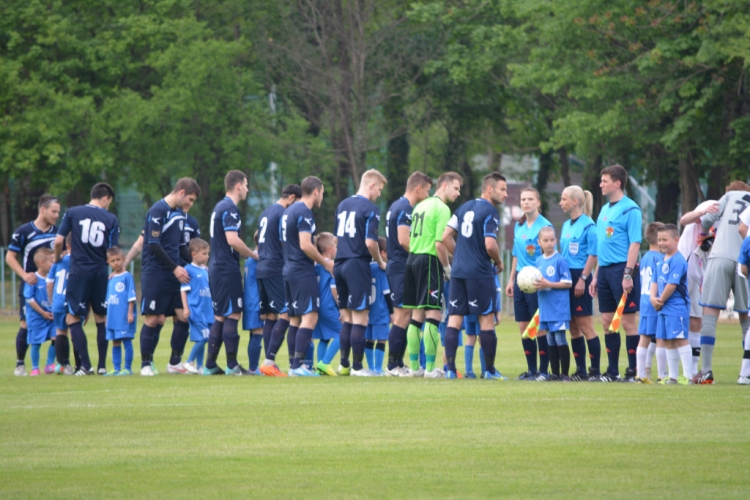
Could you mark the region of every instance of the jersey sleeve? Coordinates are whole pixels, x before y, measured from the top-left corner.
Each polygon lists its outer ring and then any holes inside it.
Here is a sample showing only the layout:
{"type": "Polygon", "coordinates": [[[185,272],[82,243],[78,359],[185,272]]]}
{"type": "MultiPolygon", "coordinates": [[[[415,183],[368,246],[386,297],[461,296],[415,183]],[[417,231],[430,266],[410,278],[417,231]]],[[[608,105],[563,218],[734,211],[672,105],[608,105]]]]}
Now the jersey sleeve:
{"type": "Polygon", "coordinates": [[[239,228],[241,223],[240,215],[236,207],[225,210],[221,218],[223,230],[226,232],[230,231],[239,232],[239,228]]]}
{"type": "Polygon", "coordinates": [[[452,228],[454,231],[458,232],[458,219],[457,214],[454,213],[449,220],[447,224],[447,226],[452,228]]]}
{"type": "Polygon", "coordinates": [[[585,239],[587,243],[588,253],[593,256],[597,256],[598,253],[597,248],[597,239],[596,226],[592,223],[586,228],[586,232],[585,239]]]}
{"type": "Polygon", "coordinates": [[[741,222],[748,226],[750,226],[750,207],[749,207],[742,211],[742,212],[739,217],[741,222]]]}
{"type": "Polygon", "coordinates": [[[27,284],[29,283],[24,283],[23,295],[27,302],[32,302],[36,299],[34,299],[35,295],[35,290],[34,286],[27,284]]]}
{"type": "Polygon", "coordinates": [[[627,212],[628,240],[630,244],[637,243],[641,244],[642,238],[642,219],[640,210],[632,209],[627,212]]]}
{"type": "Polygon", "coordinates": [[[127,276],[126,285],[128,300],[130,302],[136,301],[137,297],[136,296],[136,292],[134,279],[132,275],[128,273],[127,276]]]}
{"type": "Polygon", "coordinates": [[[71,222],[70,211],[67,211],[64,215],[60,226],[58,230],[58,235],[65,237],[70,233],[71,229],[71,222]]]}
{"type": "Polygon", "coordinates": [[[567,283],[572,283],[572,279],[569,267],[567,263],[562,257],[557,260],[557,270],[560,282],[567,283]]]}
{"type": "Polygon", "coordinates": [[[719,209],[717,213],[708,213],[701,217],[701,222],[702,231],[706,232],[713,226],[716,221],[720,219],[724,212],[726,208],[728,201],[728,195],[726,194],[720,198],[719,203],[719,209]]]}
{"type": "Polygon", "coordinates": [[[148,218],[144,227],[146,238],[146,244],[161,244],[161,239],[162,227],[167,221],[163,214],[153,213],[149,213],[147,216],[148,218]]]}
{"type": "Polygon", "coordinates": [[[314,231],[313,226],[314,228],[314,217],[311,211],[308,211],[299,217],[297,225],[298,229],[298,232],[302,232],[313,233],[314,231]]]}
{"type": "Polygon", "coordinates": [[[412,218],[411,214],[406,213],[405,211],[401,211],[398,216],[397,219],[397,226],[405,226],[409,227],[411,226],[412,218]]]}
{"type": "Polygon", "coordinates": [[[483,225],[484,237],[488,237],[497,238],[497,229],[499,225],[499,219],[493,215],[494,214],[489,213],[484,220],[483,225]]]}
{"type": "Polygon", "coordinates": [[[679,285],[681,283],[682,277],[687,271],[687,266],[683,259],[670,265],[669,275],[667,282],[669,284],[679,285]]]}
{"type": "Polygon", "coordinates": [[[378,279],[380,283],[380,287],[382,290],[383,295],[390,295],[390,290],[388,281],[385,272],[380,271],[378,274],[378,279]]]}
{"type": "Polygon", "coordinates": [[[108,241],[109,245],[109,248],[116,246],[119,246],[119,238],[121,230],[120,227],[119,220],[115,217],[113,226],[110,232],[108,241]]]}
{"type": "Polygon", "coordinates": [[[451,217],[451,212],[447,205],[444,204],[440,206],[439,211],[435,220],[435,241],[441,241],[443,232],[447,226],[448,223],[451,217]]]}
{"type": "Polygon", "coordinates": [[[22,234],[20,230],[13,233],[9,244],[8,249],[18,253],[22,252],[24,245],[25,235],[22,234]]]}
{"type": "Polygon", "coordinates": [[[375,208],[368,217],[366,221],[366,239],[378,240],[378,232],[380,220],[380,213],[379,209],[375,208]]]}
{"type": "Polygon", "coordinates": [[[54,283],[55,281],[55,277],[57,269],[57,263],[53,263],[48,274],[46,279],[46,283],[54,283]]]}

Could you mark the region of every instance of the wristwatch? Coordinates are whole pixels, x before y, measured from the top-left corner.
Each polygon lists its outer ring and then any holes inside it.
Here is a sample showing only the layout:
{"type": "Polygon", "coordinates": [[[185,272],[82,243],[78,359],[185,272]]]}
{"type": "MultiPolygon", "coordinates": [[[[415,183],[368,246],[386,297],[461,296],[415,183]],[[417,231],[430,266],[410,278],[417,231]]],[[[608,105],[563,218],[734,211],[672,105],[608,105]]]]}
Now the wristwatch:
{"type": "Polygon", "coordinates": [[[632,281],[632,276],[628,274],[625,274],[624,276],[624,280],[628,281],[632,281]]]}
{"type": "Polygon", "coordinates": [[[580,276],[580,280],[581,279],[585,282],[588,278],[589,277],[583,274],[581,274],[580,276]]]}

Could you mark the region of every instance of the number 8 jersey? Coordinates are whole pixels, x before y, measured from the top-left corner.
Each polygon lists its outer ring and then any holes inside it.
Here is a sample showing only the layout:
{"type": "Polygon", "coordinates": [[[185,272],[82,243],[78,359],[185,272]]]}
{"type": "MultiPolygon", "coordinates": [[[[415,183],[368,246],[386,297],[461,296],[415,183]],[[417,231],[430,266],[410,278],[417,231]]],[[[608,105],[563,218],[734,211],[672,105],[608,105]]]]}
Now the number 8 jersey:
{"type": "Polygon", "coordinates": [[[107,266],[106,252],[108,248],[118,245],[119,241],[120,228],[118,218],[106,209],[87,204],[70,208],[64,215],[58,234],[65,237],[72,232],[70,275],[98,273],[107,266]]]}
{"type": "Polygon", "coordinates": [[[494,274],[493,266],[485,246],[485,237],[497,238],[497,230],[499,223],[498,213],[495,207],[487,200],[480,198],[465,203],[459,207],[448,222],[448,226],[456,231],[456,245],[451,276],[463,279],[479,279],[492,278],[494,274]]]}

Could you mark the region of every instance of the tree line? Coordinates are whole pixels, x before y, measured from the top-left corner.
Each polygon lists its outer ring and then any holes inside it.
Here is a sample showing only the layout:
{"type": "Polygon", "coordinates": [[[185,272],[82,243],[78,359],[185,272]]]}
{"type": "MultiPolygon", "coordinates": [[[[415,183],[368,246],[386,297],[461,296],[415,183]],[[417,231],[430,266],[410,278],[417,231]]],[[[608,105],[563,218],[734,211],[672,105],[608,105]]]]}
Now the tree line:
{"type": "Polygon", "coordinates": [[[750,62],[750,1],[740,0],[672,1],[584,0],[558,3],[547,0],[426,0],[407,2],[388,0],[5,0],[0,6],[0,220],[5,234],[11,212],[19,221],[34,218],[37,195],[52,191],[70,205],[86,201],[88,188],[97,180],[135,186],[149,204],[168,191],[176,178],[187,175],[196,178],[204,191],[194,213],[203,225],[221,193],[223,174],[234,167],[248,173],[252,185],[266,192],[270,187],[269,163],[278,164],[277,183],[296,182],[310,172],[322,177],[329,189],[321,220],[329,222],[337,200],[347,196],[366,168],[377,167],[388,177],[387,202],[401,196],[408,174],[417,169],[433,175],[452,169],[464,175],[463,200],[476,194],[474,159],[481,155],[491,168],[502,170],[501,154],[534,154],[540,162],[533,180],[542,193],[552,177],[569,184],[573,157],[581,161],[585,186],[598,194],[598,170],[609,163],[621,163],[640,182],[657,183],[655,218],[674,221],[681,206],[692,208],[704,198],[718,198],[731,178],[747,179],[750,148],[750,105],[747,69],[750,62]]]}

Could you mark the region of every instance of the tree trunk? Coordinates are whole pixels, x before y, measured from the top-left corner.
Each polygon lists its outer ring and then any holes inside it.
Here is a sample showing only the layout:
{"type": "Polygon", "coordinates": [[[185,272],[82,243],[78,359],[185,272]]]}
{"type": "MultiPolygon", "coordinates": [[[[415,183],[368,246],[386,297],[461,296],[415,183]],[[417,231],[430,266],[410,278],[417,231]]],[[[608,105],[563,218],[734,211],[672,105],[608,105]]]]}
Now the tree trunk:
{"type": "Polygon", "coordinates": [[[388,130],[393,131],[394,135],[388,140],[387,149],[386,168],[388,199],[388,206],[401,196],[405,191],[408,178],[410,174],[409,169],[409,157],[410,147],[405,114],[403,110],[401,98],[396,98],[387,102],[384,108],[384,113],[388,123],[388,130]]]}
{"type": "Polygon", "coordinates": [[[602,167],[602,157],[601,154],[596,156],[592,162],[587,162],[585,166],[583,179],[584,189],[588,189],[593,194],[593,199],[592,218],[596,219],[603,203],[603,198],[600,187],[599,189],[600,179],[600,171],[602,167]]]}
{"type": "Polygon", "coordinates": [[[540,213],[547,213],[549,205],[546,191],[553,162],[552,151],[543,153],[539,158],[539,168],[537,174],[537,178],[536,189],[540,192],[541,204],[540,213]]]}
{"type": "Polygon", "coordinates": [[[685,145],[679,158],[679,167],[678,167],[680,179],[679,183],[681,195],[681,211],[683,214],[693,210],[702,200],[703,198],[698,179],[698,168],[694,163],[691,149],[689,145],[685,145]]]}
{"type": "Polygon", "coordinates": [[[567,148],[563,146],[557,151],[559,157],[561,169],[561,175],[564,186],[566,187],[571,185],[569,159],[568,155],[567,148]]]}

